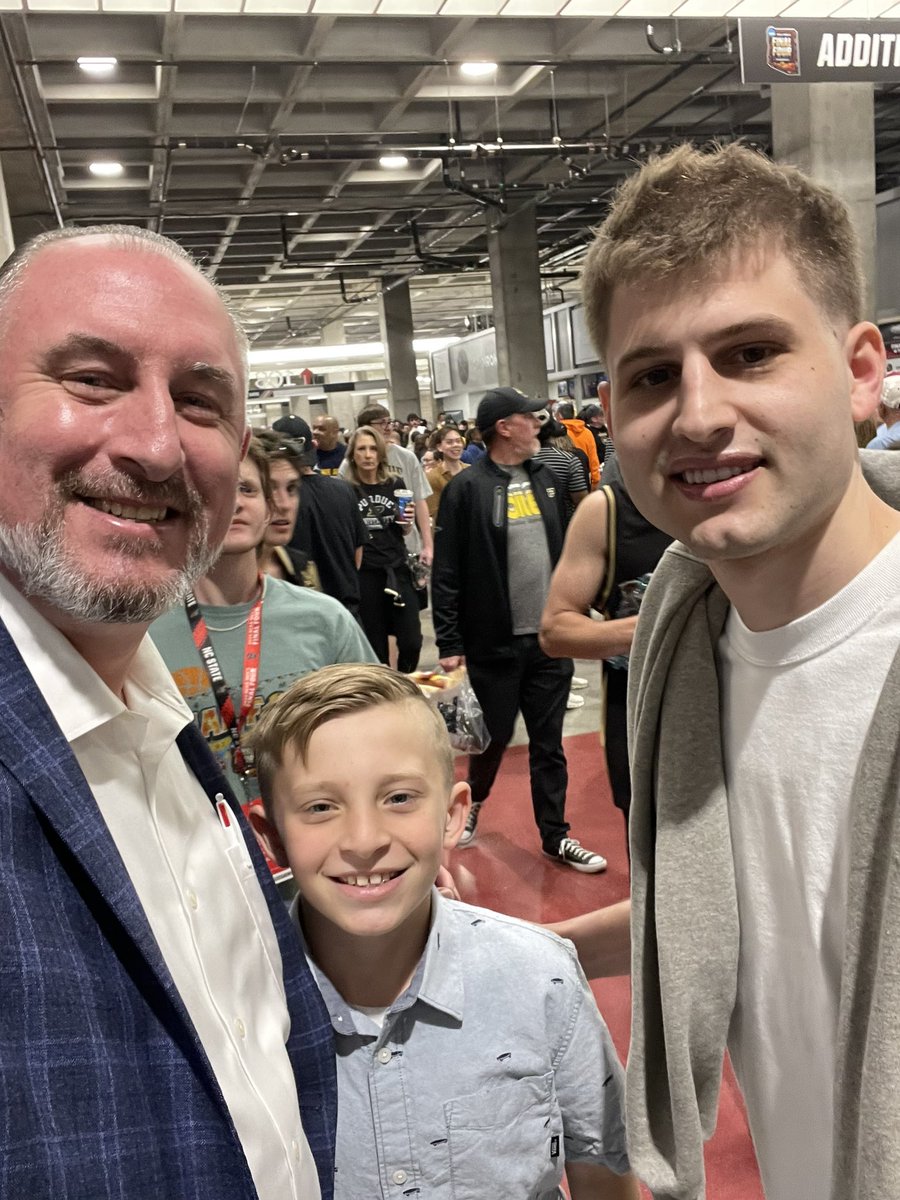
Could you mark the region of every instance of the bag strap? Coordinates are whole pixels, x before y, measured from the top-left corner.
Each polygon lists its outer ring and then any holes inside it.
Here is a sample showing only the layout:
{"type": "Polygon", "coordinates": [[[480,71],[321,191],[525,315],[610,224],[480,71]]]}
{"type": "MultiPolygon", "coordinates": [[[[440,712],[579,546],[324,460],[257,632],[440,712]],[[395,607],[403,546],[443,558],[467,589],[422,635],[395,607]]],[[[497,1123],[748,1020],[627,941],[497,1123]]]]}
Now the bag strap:
{"type": "Polygon", "coordinates": [[[606,606],[613,589],[616,573],[617,546],[616,542],[617,514],[617,504],[615,494],[610,485],[602,485],[601,489],[607,499],[607,564],[602,588],[599,594],[597,607],[599,611],[606,615],[606,606]]]}

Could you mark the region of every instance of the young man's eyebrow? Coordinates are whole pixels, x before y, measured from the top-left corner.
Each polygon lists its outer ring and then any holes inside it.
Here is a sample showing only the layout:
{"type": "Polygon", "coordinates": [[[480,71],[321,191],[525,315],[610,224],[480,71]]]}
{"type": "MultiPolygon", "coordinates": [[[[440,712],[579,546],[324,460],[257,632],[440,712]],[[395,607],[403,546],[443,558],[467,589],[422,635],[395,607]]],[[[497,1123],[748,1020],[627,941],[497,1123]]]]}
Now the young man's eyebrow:
{"type": "MultiPolygon", "coordinates": [[[[705,343],[725,341],[742,336],[788,338],[793,336],[793,330],[789,323],[774,315],[760,315],[713,330],[702,339],[705,343]]],[[[658,344],[649,343],[644,345],[640,345],[627,352],[616,364],[619,371],[635,363],[651,359],[663,359],[676,353],[674,345],[662,343],[658,344]]]]}

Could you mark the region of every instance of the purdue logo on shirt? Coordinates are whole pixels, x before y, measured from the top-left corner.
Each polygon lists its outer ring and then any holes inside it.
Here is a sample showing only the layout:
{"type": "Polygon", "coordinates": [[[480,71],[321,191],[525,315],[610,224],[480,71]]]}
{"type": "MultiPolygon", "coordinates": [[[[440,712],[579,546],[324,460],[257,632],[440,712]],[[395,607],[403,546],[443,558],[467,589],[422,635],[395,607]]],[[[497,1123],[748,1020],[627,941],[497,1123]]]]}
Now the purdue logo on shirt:
{"type": "Polygon", "coordinates": [[[508,520],[512,521],[533,519],[541,515],[531,488],[521,489],[510,489],[508,495],[508,520]]]}

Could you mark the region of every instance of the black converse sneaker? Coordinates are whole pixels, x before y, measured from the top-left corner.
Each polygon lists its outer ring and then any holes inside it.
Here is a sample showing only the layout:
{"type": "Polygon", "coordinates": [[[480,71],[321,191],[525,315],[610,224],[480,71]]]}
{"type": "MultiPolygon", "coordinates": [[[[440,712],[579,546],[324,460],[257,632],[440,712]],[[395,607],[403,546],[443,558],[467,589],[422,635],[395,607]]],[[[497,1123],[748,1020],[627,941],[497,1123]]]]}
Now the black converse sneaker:
{"type": "Polygon", "coordinates": [[[472,803],[463,832],[457,844],[460,847],[464,847],[470,844],[474,839],[476,831],[479,813],[482,806],[480,802],[472,803]]]}
{"type": "Polygon", "coordinates": [[[582,873],[598,873],[604,871],[607,866],[607,860],[601,855],[583,848],[577,839],[565,837],[561,841],[556,851],[544,850],[545,854],[552,858],[556,859],[582,873]]]}

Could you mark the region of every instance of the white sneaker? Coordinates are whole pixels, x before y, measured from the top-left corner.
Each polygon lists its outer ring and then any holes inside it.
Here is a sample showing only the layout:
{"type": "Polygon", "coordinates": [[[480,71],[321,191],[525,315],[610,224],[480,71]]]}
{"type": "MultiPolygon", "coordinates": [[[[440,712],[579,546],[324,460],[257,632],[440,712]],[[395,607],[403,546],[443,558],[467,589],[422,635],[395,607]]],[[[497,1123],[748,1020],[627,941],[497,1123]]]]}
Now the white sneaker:
{"type": "Polygon", "coordinates": [[[575,691],[585,690],[589,685],[589,680],[586,678],[577,676],[573,676],[570,682],[570,688],[575,691]]]}
{"type": "Polygon", "coordinates": [[[567,700],[566,705],[567,710],[577,709],[584,706],[585,702],[584,698],[574,693],[570,693],[567,700]]]}
{"type": "Polygon", "coordinates": [[[601,855],[583,848],[577,839],[567,837],[562,839],[555,853],[547,850],[543,851],[547,856],[558,860],[582,873],[599,873],[607,868],[607,860],[601,855]]]}
{"type": "Polygon", "coordinates": [[[457,847],[464,847],[470,844],[475,838],[479,813],[482,806],[481,802],[475,802],[471,805],[464,829],[457,843],[457,847]]]}

